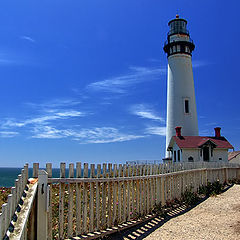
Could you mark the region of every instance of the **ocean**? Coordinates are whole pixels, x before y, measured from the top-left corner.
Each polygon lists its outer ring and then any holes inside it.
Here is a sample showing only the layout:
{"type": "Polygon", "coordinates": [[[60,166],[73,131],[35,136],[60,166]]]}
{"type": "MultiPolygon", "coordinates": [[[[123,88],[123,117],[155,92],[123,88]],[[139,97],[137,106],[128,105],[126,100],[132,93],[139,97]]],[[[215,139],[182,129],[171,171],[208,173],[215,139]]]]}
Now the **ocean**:
{"type": "MultiPolygon", "coordinates": [[[[23,168],[0,168],[0,187],[13,187],[15,183],[15,181],[18,177],[19,174],[21,174],[21,169],[23,168]]],[[[53,178],[59,178],[60,174],[60,169],[56,168],[53,168],[52,171],[53,178]]],[[[29,177],[32,177],[32,168],[29,168],[29,177]]],[[[66,167],[66,177],[68,177],[68,170],[66,167]]],[[[76,176],[76,169],[74,169],[74,176],[76,176]]],[[[90,175],[90,168],[88,171],[88,175],[90,175]]],[[[83,170],[82,168],[81,173],[83,176],[83,170]]],[[[95,175],[97,172],[96,171],[95,169],[95,175]]]]}
{"type": "MultiPolygon", "coordinates": [[[[13,187],[15,183],[15,179],[17,179],[18,175],[21,174],[21,169],[23,168],[0,168],[0,187],[13,187]]],[[[54,169],[52,170],[53,174],[53,177],[59,177],[60,173],[60,170],[58,169],[54,169]]],[[[29,175],[31,178],[32,174],[32,170],[30,167],[29,171],[29,175]]],[[[68,176],[68,169],[66,169],[66,176],[68,176]]]]}

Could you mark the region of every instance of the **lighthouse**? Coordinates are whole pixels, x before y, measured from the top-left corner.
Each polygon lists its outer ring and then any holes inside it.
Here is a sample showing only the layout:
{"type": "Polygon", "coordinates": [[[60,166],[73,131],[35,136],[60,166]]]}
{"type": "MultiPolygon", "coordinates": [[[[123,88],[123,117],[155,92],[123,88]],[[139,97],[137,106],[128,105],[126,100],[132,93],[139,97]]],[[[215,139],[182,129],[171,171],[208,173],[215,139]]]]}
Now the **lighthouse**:
{"type": "Polygon", "coordinates": [[[182,127],[182,136],[198,136],[198,125],[196,105],[194,84],[192,66],[192,51],[194,50],[195,46],[190,37],[189,31],[187,29],[187,21],[176,15],[176,18],[172,20],[168,23],[170,29],[167,35],[167,41],[165,42],[164,49],[167,55],[168,61],[167,94],[167,109],[166,144],[166,158],[171,157],[167,149],[172,136],[176,135],[175,127],[180,126],[182,127]]]}

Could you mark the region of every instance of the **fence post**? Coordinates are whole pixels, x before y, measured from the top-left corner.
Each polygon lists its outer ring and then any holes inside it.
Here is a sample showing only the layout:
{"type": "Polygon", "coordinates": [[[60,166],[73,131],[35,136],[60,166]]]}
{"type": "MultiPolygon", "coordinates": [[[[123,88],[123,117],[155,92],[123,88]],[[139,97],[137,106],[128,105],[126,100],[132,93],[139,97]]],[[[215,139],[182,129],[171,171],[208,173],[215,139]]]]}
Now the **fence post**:
{"type": "Polygon", "coordinates": [[[40,240],[47,239],[48,235],[47,230],[47,186],[48,176],[47,172],[43,170],[39,170],[38,173],[38,197],[37,216],[37,240],[40,240]]]}
{"type": "Polygon", "coordinates": [[[33,163],[33,171],[32,176],[33,178],[37,178],[38,177],[39,163],[33,163]]]}
{"type": "Polygon", "coordinates": [[[240,167],[236,168],[237,173],[236,178],[237,176],[237,180],[240,180],[240,167]]]}
{"type": "MultiPolygon", "coordinates": [[[[52,189],[53,191],[52,186],[52,184],[50,184],[49,186],[48,184],[49,192],[49,200],[48,205],[49,203],[48,210],[48,239],[51,240],[52,238],[52,189]]],[[[46,166],[46,170],[48,174],[48,178],[52,178],[52,165],[51,163],[47,163],[46,166]]]]}
{"type": "Polygon", "coordinates": [[[228,174],[228,169],[229,168],[225,167],[225,175],[224,173],[225,177],[225,182],[228,183],[228,177],[229,179],[228,174]]]}

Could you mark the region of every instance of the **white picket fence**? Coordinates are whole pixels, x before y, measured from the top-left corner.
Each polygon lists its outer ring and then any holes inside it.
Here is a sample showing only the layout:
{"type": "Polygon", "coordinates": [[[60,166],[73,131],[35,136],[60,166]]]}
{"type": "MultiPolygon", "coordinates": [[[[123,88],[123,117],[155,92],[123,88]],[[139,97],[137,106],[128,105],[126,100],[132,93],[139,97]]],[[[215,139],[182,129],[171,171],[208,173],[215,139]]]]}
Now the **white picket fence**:
{"type": "Polygon", "coordinates": [[[191,188],[196,192],[199,187],[218,180],[222,183],[234,179],[240,179],[240,167],[236,165],[213,163],[184,163],[149,165],[133,165],[101,164],[96,165],[83,163],[83,170],[81,163],[76,163],[76,170],[73,163],[68,165],[68,176],[66,176],[66,163],[60,163],[60,178],[52,178],[52,165],[48,163],[45,170],[39,170],[39,163],[33,163],[33,178],[39,178],[35,184],[32,180],[28,181],[28,165],[25,166],[15,185],[12,189],[12,193],[8,196],[8,202],[2,206],[2,212],[0,215],[0,239],[65,239],[70,238],[74,239],[75,237],[89,239],[116,231],[132,225],[153,214],[154,208],[159,205],[164,206],[167,202],[177,198],[180,199],[182,193],[191,188]]]}
{"type": "Polygon", "coordinates": [[[22,170],[21,173],[15,181],[15,186],[11,188],[11,193],[8,197],[8,201],[2,205],[2,211],[0,214],[0,239],[4,239],[3,238],[8,228],[15,213],[15,212],[19,211],[22,205],[22,196],[25,196],[25,192],[28,179],[28,164],[26,164],[22,170]]]}

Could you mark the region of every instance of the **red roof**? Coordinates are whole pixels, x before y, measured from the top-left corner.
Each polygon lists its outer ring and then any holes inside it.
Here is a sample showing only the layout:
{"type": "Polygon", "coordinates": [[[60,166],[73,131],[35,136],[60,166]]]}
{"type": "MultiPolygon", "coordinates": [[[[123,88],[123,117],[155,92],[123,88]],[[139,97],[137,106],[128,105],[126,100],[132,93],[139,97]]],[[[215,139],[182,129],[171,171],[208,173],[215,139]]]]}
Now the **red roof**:
{"type": "MultiPolygon", "coordinates": [[[[173,138],[176,143],[179,147],[180,148],[198,148],[200,147],[205,143],[211,140],[212,144],[216,145],[216,148],[227,149],[233,149],[233,146],[223,137],[215,138],[217,137],[212,137],[194,136],[181,136],[179,137],[173,136],[173,138]]],[[[172,140],[170,143],[171,144],[172,140]]]]}

